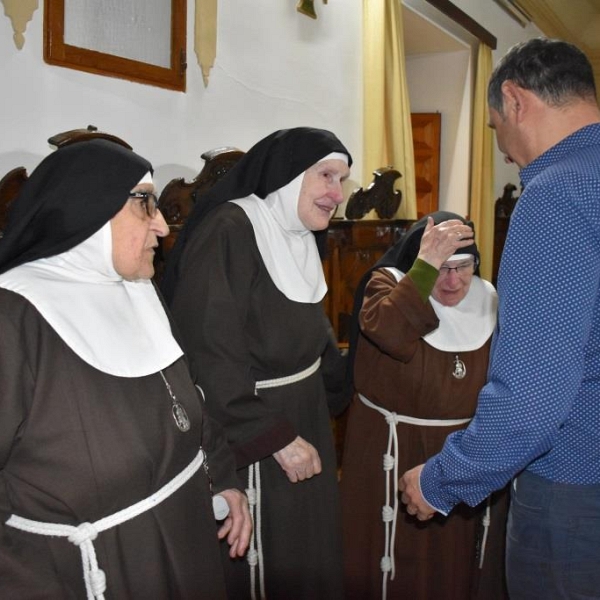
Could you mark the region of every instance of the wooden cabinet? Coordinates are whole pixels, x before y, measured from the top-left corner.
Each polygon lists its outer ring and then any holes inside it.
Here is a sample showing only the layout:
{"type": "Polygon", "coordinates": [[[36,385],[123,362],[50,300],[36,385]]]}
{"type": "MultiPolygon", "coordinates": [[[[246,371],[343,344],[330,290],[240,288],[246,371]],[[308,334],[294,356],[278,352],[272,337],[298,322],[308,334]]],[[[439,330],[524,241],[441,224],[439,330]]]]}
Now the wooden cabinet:
{"type": "Polygon", "coordinates": [[[404,220],[332,220],[328,232],[328,254],[323,262],[325,274],[329,290],[325,298],[325,308],[336,334],[341,347],[347,346],[349,326],[353,305],[354,294],[357,286],[364,273],[394,244],[398,242],[413,222],[404,220]]]}

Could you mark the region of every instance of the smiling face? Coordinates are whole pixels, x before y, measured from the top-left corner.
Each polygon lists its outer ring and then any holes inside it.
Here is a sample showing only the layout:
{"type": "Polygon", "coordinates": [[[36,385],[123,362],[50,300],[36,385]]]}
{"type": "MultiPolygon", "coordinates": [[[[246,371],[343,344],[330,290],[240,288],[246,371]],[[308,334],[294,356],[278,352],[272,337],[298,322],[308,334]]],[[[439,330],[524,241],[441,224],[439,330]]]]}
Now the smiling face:
{"type": "MultiPolygon", "coordinates": [[[[119,275],[125,279],[131,281],[142,279],[150,279],[154,274],[154,250],[158,244],[158,237],[164,237],[170,231],[159,209],[152,218],[147,213],[144,200],[139,198],[129,198],[123,207],[111,220],[113,266],[119,275]]],[[[155,192],[153,185],[145,183],[136,186],[131,192],[155,192]]]]}
{"type": "Polygon", "coordinates": [[[338,205],[343,202],[342,183],[348,178],[350,171],[349,167],[343,160],[335,159],[328,159],[317,163],[305,171],[298,202],[298,216],[305,227],[310,230],[315,231],[326,229],[338,205]]]}

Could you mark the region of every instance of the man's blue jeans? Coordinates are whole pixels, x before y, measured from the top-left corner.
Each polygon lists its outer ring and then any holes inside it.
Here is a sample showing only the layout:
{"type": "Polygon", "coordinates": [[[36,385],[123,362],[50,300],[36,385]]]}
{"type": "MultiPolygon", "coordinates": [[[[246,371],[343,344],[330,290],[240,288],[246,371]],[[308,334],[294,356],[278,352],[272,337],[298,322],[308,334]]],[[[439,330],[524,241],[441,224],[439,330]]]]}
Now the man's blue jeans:
{"type": "Polygon", "coordinates": [[[600,599],[600,485],[572,485],[555,483],[525,471],[513,481],[507,532],[507,555],[506,560],[508,587],[511,600],[600,599]]]}

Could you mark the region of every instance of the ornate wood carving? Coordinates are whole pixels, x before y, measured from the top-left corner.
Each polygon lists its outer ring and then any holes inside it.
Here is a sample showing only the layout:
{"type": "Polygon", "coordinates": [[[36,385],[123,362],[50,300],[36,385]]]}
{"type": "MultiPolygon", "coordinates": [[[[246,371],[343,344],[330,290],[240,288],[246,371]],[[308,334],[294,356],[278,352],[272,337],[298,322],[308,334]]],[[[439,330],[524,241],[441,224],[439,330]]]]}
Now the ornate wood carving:
{"type": "Polygon", "coordinates": [[[156,278],[160,279],[164,262],[175,242],[178,233],[183,226],[197,199],[211,187],[243,156],[244,152],[234,147],[222,147],[205,152],[200,157],[206,162],[198,175],[191,182],[187,182],[182,178],[173,179],[164,188],[159,199],[161,210],[170,230],[169,235],[161,240],[160,251],[157,255],[156,266],[156,278]]]}
{"type": "Polygon", "coordinates": [[[394,190],[394,182],[401,176],[400,172],[391,167],[384,167],[373,171],[374,179],[367,189],[359,188],[352,193],[349,198],[346,206],[345,215],[347,219],[361,219],[369,212],[374,209],[380,219],[390,219],[394,217],[400,205],[403,196],[399,190],[394,190]]]}

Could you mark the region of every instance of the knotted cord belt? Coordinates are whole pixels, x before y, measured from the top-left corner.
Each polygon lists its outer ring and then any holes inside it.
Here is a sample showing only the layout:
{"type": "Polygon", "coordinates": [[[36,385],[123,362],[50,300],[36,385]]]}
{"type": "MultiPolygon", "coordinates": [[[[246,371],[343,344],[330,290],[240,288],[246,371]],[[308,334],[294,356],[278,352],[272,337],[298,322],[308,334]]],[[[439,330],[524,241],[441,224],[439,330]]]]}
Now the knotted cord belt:
{"type": "MultiPolygon", "coordinates": [[[[250,568],[250,574],[251,596],[252,600],[256,600],[256,571],[257,565],[259,572],[259,591],[261,600],[265,600],[264,569],[264,561],[261,531],[262,520],[261,509],[261,496],[260,463],[256,462],[249,465],[248,478],[248,487],[246,491],[248,498],[251,516],[254,525],[247,557],[250,568]]],[[[314,374],[320,367],[321,361],[319,357],[311,366],[293,375],[267,380],[257,381],[255,385],[255,394],[261,389],[265,389],[284,386],[304,380],[314,374]]]]}
{"type": "Polygon", "coordinates": [[[196,456],[189,465],[169,482],[152,495],[126,508],[92,523],[86,522],[76,526],[35,521],[12,514],[6,522],[6,525],[34,534],[57,537],[67,537],[69,541],[80,548],[83,568],[83,574],[88,600],[104,600],[104,593],[107,588],[105,574],[99,567],[93,542],[101,532],[126,522],[155,507],[170,496],[187,482],[201,467],[205,458],[204,452],[201,448],[196,456]]]}
{"type": "Polygon", "coordinates": [[[395,572],[394,549],[399,500],[398,495],[398,438],[396,426],[400,422],[420,426],[435,426],[449,427],[468,423],[471,418],[445,420],[423,419],[397,414],[376,405],[359,393],[358,397],[364,405],[377,411],[384,416],[389,428],[388,442],[386,452],[383,456],[383,469],[386,474],[385,489],[386,489],[385,504],[382,509],[382,518],[385,528],[385,542],[384,555],[381,560],[380,566],[383,573],[382,590],[382,600],[386,600],[388,575],[392,573],[390,579],[394,580],[395,572]],[[393,489],[393,506],[390,505],[391,484],[390,477],[392,469],[394,478],[393,489]]]}

